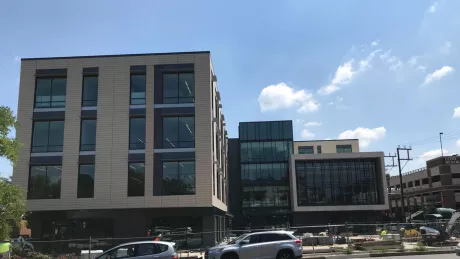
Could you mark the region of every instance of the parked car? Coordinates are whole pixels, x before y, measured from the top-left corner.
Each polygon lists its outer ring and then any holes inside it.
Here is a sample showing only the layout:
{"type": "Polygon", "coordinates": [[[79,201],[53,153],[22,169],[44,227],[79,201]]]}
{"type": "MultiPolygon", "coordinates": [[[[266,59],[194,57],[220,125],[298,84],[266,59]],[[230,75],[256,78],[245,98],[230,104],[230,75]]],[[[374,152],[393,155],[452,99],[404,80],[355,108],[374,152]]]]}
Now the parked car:
{"type": "Polygon", "coordinates": [[[259,232],[244,234],[228,243],[209,248],[205,253],[205,259],[288,259],[301,258],[303,249],[302,245],[302,241],[295,237],[292,232],[282,231],[268,231],[266,232],[259,232]]]}
{"type": "Polygon", "coordinates": [[[103,253],[94,259],[116,259],[120,258],[127,259],[133,258],[140,259],[178,259],[178,255],[175,249],[175,243],[170,242],[158,241],[142,241],[138,242],[126,243],[113,248],[103,253]]]}

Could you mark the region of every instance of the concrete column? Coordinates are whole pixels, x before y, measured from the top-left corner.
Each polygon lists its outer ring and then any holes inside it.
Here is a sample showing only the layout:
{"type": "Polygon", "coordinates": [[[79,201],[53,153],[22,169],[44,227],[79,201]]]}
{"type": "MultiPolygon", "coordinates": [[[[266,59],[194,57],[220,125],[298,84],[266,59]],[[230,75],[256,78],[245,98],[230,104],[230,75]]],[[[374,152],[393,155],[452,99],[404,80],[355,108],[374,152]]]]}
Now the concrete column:
{"type": "Polygon", "coordinates": [[[203,227],[202,231],[204,232],[203,237],[203,245],[206,247],[214,246],[216,244],[215,227],[215,217],[216,216],[213,215],[209,216],[203,216],[203,227]]]}

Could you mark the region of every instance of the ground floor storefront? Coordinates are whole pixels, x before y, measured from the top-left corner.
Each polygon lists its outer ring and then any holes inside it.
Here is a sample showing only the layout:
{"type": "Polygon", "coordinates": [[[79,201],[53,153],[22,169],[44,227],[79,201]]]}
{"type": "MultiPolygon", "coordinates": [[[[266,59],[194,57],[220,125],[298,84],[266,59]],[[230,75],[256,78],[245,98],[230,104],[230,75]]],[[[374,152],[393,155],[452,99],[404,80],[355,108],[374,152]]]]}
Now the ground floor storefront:
{"type": "Polygon", "coordinates": [[[61,249],[72,248],[87,249],[90,243],[93,248],[105,249],[122,243],[154,239],[159,236],[161,240],[173,241],[181,248],[201,248],[214,245],[222,240],[227,234],[231,217],[226,212],[213,208],[164,208],[160,209],[139,209],[60,211],[32,212],[28,217],[28,222],[32,232],[32,240],[36,240],[36,244],[44,249],[50,249],[57,246],[61,249]]]}

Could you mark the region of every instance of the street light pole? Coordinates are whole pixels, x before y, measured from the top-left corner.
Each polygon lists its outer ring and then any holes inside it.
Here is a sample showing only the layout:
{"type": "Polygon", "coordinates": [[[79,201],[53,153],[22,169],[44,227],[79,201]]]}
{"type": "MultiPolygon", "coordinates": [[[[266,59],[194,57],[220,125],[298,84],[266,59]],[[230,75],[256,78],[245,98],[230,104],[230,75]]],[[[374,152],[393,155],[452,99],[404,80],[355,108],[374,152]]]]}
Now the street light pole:
{"type": "Polygon", "coordinates": [[[440,139],[441,153],[441,154],[443,158],[443,153],[442,138],[443,132],[440,132],[439,135],[440,139]]]}

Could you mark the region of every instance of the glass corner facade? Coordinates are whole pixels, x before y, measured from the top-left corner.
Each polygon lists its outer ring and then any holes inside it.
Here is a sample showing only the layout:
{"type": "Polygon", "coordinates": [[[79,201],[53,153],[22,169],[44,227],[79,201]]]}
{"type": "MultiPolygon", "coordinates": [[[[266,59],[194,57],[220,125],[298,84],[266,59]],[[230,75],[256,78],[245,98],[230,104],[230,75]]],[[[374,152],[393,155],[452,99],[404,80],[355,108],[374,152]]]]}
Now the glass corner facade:
{"type": "Polygon", "coordinates": [[[248,224],[256,225],[278,225],[289,224],[289,217],[285,215],[289,214],[290,200],[289,169],[289,159],[293,151],[293,138],[292,121],[270,121],[268,122],[245,122],[239,124],[240,167],[242,191],[241,207],[243,213],[248,220],[248,224]],[[274,218],[280,219],[275,221],[274,218]]]}
{"type": "Polygon", "coordinates": [[[381,188],[379,184],[381,171],[379,168],[379,163],[377,158],[368,158],[364,159],[342,159],[320,160],[299,160],[295,162],[295,172],[297,192],[297,206],[328,206],[351,205],[370,205],[383,204],[383,200],[381,194],[381,188]]]}

